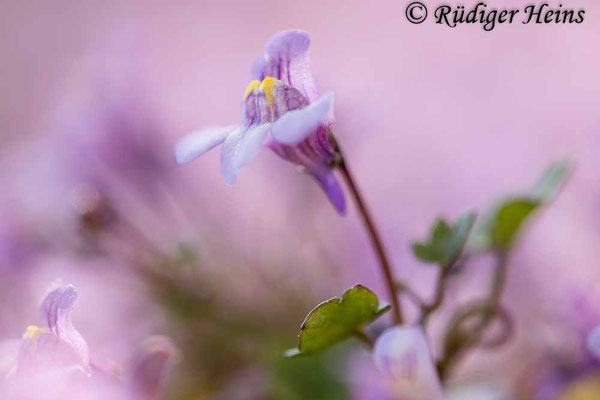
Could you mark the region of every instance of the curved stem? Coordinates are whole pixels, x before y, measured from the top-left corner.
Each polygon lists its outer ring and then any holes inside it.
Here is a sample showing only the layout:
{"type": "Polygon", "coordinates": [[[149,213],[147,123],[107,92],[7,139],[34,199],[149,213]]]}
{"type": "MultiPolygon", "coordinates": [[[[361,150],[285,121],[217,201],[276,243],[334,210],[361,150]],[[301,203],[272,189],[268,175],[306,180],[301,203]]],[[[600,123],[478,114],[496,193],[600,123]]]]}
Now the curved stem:
{"type": "Polygon", "coordinates": [[[376,228],[372,217],[365,203],[353,177],[349,170],[342,155],[337,165],[346,183],[355,202],[361,217],[363,221],[377,256],[388,288],[390,299],[392,303],[392,307],[394,318],[396,324],[401,324],[403,319],[399,300],[396,291],[395,285],[390,263],[387,256],[378,232],[376,228]]]}
{"type": "Polygon", "coordinates": [[[500,305],[500,300],[503,293],[506,281],[508,262],[508,252],[504,250],[496,253],[496,264],[488,298],[484,300],[483,304],[467,312],[449,329],[450,334],[457,334],[460,323],[472,313],[479,314],[480,318],[478,322],[470,331],[469,335],[458,340],[457,344],[450,349],[446,349],[446,353],[442,359],[438,362],[438,369],[440,376],[443,382],[448,376],[452,368],[468,350],[480,344],[486,330],[492,322],[501,312],[500,305]]]}

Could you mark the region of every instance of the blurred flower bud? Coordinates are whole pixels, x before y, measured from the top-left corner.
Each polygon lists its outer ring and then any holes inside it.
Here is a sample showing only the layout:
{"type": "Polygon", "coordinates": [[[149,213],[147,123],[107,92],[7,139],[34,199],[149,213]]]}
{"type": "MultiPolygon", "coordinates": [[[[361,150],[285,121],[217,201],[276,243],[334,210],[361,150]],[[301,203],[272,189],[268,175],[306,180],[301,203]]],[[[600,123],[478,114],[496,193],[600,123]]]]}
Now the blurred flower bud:
{"type": "Polygon", "coordinates": [[[593,356],[600,362],[600,324],[591,331],[587,337],[586,344],[589,352],[593,356]]]}
{"type": "Polygon", "coordinates": [[[388,329],[382,333],[375,343],[373,354],[375,365],[381,373],[389,382],[390,392],[395,394],[397,398],[408,400],[443,400],[442,387],[434,363],[427,338],[422,328],[414,326],[399,326],[388,329]]]}
{"type": "Polygon", "coordinates": [[[163,393],[166,380],[171,364],[177,355],[177,350],[169,338],[162,336],[154,336],[145,340],[138,352],[135,356],[132,365],[132,369],[131,384],[136,395],[140,400],[156,400],[162,398],[163,393]]]}

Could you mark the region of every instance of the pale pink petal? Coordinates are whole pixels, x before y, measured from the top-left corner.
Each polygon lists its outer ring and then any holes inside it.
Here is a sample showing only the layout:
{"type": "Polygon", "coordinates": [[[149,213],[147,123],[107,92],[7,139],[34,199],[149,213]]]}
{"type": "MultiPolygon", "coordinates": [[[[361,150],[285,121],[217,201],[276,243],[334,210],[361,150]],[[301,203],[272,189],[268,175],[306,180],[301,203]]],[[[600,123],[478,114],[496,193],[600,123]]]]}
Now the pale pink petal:
{"type": "Polygon", "coordinates": [[[162,336],[154,336],[145,340],[135,356],[132,364],[131,379],[130,379],[133,391],[141,399],[160,399],[164,397],[164,388],[166,379],[171,365],[177,355],[177,350],[169,338],[162,336]]]}
{"type": "Polygon", "coordinates": [[[241,168],[247,165],[252,158],[256,155],[264,142],[268,134],[270,128],[270,124],[264,124],[253,127],[239,128],[230,134],[224,142],[221,154],[221,171],[225,180],[228,185],[234,184],[238,173],[241,168]]]}
{"type": "Polygon", "coordinates": [[[414,400],[443,400],[442,387],[434,363],[427,338],[422,328],[414,326],[398,326],[386,330],[376,341],[373,352],[374,362],[383,376],[387,378],[395,393],[397,393],[399,398],[414,400]]]}
{"type": "Polygon", "coordinates": [[[40,307],[42,317],[46,322],[50,332],[73,349],[77,354],[83,367],[89,371],[90,365],[89,348],[84,338],[75,328],[72,322],[71,315],[73,307],[77,297],[77,292],[75,287],[71,285],[62,285],[56,282],[48,291],[40,307]]]}
{"type": "Polygon", "coordinates": [[[329,114],[333,107],[335,97],[333,93],[328,93],[315,102],[301,109],[287,112],[282,116],[273,124],[272,131],[273,138],[279,143],[291,145],[299,143],[305,139],[325,122],[329,114]]]}
{"type": "Polygon", "coordinates": [[[587,337],[587,347],[589,352],[600,362],[600,324],[591,331],[587,337]]]}
{"type": "Polygon", "coordinates": [[[178,164],[187,163],[200,156],[220,144],[224,142],[227,137],[237,126],[229,126],[227,127],[215,127],[203,129],[193,132],[185,136],[178,141],[175,146],[175,159],[178,164]]]}

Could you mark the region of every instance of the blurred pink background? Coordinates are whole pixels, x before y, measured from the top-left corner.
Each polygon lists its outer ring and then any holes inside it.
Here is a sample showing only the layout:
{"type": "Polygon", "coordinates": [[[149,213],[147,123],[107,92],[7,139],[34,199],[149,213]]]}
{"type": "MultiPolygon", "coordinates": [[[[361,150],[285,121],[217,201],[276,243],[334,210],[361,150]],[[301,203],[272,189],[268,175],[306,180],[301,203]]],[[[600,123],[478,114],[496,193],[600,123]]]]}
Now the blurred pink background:
{"type": "MultiPolygon", "coordinates": [[[[528,229],[511,262],[507,300],[508,308],[518,314],[518,338],[507,351],[487,354],[485,366],[469,369],[474,376],[510,363],[523,350],[539,344],[531,336],[543,329],[545,316],[564,306],[564,298],[574,291],[600,292],[600,100],[599,3],[572,0],[567,6],[586,9],[586,21],[579,25],[503,25],[485,33],[479,25],[450,28],[429,21],[415,26],[404,20],[405,1],[307,1],[172,1],[168,2],[72,1],[4,1],[0,18],[0,52],[3,64],[0,79],[0,206],[37,216],[59,209],[65,198],[54,179],[58,147],[70,145],[57,132],[78,107],[86,109],[99,71],[112,71],[112,64],[133,65],[137,93],[148,105],[166,133],[164,152],[170,158],[174,141],[188,131],[204,126],[237,123],[242,93],[250,80],[249,69],[268,38],[280,29],[303,28],[312,35],[311,63],[320,90],[336,92],[336,134],[378,223],[398,274],[426,294],[435,270],[419,265],[410,253],[409,243],[424,235],[434,217],[441,215],[453,218],[465,210],[484,210],[497,196],[528,187],[547,164],[567,154],[577,162],[573,178],[557,201],[528,229]]],[[[210,241],[225,243],[228,258],[238,263],[239,280],[228,287],[239,298],[256,296],[251,290],[244,291],[244,280],[255,274],[243,266],[260,265],[282,279],[306,284],[321,298],[330,297],[359,281],[386,297],[375,259],[352,205],[346,218],[339,218],[317,186],[269,152],[262,152],[231,189],[223,183],[218,167],[218,152],[214,152],[175,171],[203,201],[191,206],[205,225],[208,251],[219,246],[210,241]],[[303,266],[288,272],[290,264],[303,266]]],[[[488,273],[484,265],[454,285],[452,299],[477,290],[477,276],[488,273]]],[[[520,6],[522,1],[501,2],[501,6],[520,6]]],[[[430,11],[439,2],[427,0],[430,11]]]]}

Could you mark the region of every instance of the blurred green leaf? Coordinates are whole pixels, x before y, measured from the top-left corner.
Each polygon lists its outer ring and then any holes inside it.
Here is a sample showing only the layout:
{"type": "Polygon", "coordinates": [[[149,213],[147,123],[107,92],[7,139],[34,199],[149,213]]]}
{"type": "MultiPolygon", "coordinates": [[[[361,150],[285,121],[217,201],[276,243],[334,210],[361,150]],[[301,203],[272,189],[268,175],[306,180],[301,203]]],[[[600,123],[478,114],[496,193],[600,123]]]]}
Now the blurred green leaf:
{"type": "Polygon", "coordinates": [[[374,293],[362,285],[357,285],[344,292],[341,299],[336,297],[321,303],[308,314],[301,326],[299,337],[299,345],[297,351],[292,350],[287,352],[287,356],[317,352],[345,339],[352,335],[363,326],[371,322],[390,309],[390,305],[379,301],[374,293]]]}
{"type": "Polygon", "coordinates": [[[541,202],[545,203],[554,199],[566,183],[574,167],[574,162],[568,158],[554,163],[544,171],[532,189],[531,195],[536,198],[541,202]]]}
{"type": "Polygon", "coordinates": [[[181,268],[187,266],[193,266],[197,264],[199,260],[197,251],[195,246],[191,243],[182,242],[177,244],[177,246],[175,250],[168,260],[168,265],[172,267],[181,268]]]}
{"type": "Polygon", "coordinates": [[[517,232],[524,222],[541,203],[537,199],[531,198],[514,198],[505,202],[498,208],[491,226],[490,236],[492,245],[497,248],[503,249],[508,248],[515,237],[517,232]]]}
{"type": "Polygon", "coordinates": [[[348,353],[339,348],[304,357],[285,358],[276,357],[272,362],[269,374],[269,398],[287,400],[340,400],[348,398],[348,389],[343,374],[344,355],[348,353]]]}
{"type": "Polygon", "coordinates": [[[526,220],[542,203],[537,199],[531,196],[518,196],[505,198],[496,205],[476,228],[468,245],[471,252],[480,252],[494,249],[503,251],[507,250],[514,241],[520,229],[526,220]]]}
{"type": "Polygon", "coordinates": [[[524,194],[505,198],[496,204],[476,228],[469,245],[470,252],[478,252],[493,249],[505,251],[511,246],[524,222],[540,207],[553,200],[558,194],[570,176],[574,163],[570,160],[561,160],[550,165],[540,176],[531,190],[524,194]]]}
{"type": "Polygon", "coordinates": [[[465,243],[474,224],[476,216],[472,212],[461,215],[451,227],[444,219],[437,219],[432,226],[430,234],[426,241],[413,243],[412,250],[416,257],[425,262],[432,263],[437,263],[444,266],[449,266],[459,257],[465,243]]]}

